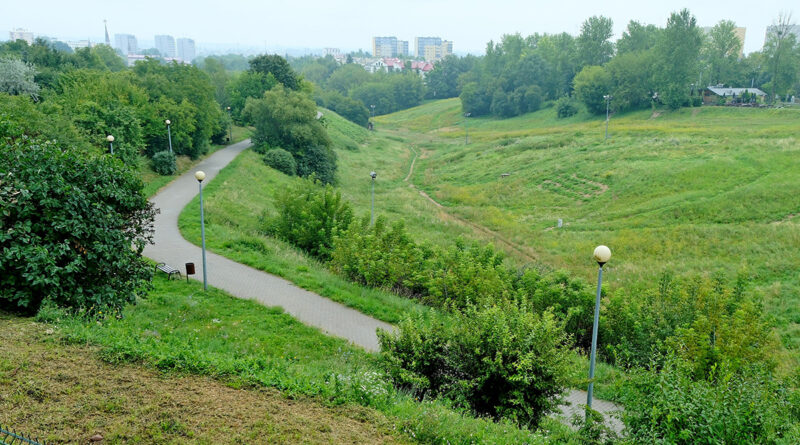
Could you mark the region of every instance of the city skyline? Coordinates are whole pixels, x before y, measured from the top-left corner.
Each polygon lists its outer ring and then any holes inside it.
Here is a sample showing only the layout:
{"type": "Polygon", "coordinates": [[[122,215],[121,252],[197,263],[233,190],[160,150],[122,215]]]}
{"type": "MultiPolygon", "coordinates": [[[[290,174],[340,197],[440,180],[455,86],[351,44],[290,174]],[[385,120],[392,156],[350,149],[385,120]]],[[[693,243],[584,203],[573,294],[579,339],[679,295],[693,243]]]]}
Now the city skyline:
{"type": "MultiPolygon", "coordinates": [[[[503,34],[566,33],[577,35],[584,20],[593,15],[605,15],[614,21],[614,40],[618,39],[630,19],[663,27],[670,13],[685,7],[678,3],[654,5],[613,1],[600,4],[583,1],[565,2],[550,6],[545,10],[532,4],[513,0],[499,0],[486,9],[484,2],[468,1],[458,3],[443,1],[425,2],[427,13],[421,16],[413,13],[422,0],[410,0],[408,11],[392,9],[394,19],[390,26],[383,18],[383,7],[359,0],[334,4],[311,0],[308,7],[301,10],[285,4],[268,5],[242,0],[233,0],[222,5],[206,1],[162,3],[145,0],[134,10],[99,0],[77,0],[68,5],[50,0],[43,0],[44,8],[55,13],[44,15],[13,2],[0,6],[0,26],[5,40],[8,31],[22,28],[34,33],[66,40],[82,40],[103,41],[103,19],[107,20],[110,34],[130,34],[138,37],[165,34],[193,38],[199,49],[214,46],[269,48],[289,48],[321,50],[325,47],[337,47],[346,52],[358,50],[370,51],[371,37],[387,35],[410,41],[417,36],[440,35],[458,43],[457,53],[482,54],[488,41],[498,41],[503,34]],[[92,12],[72,15],[75,10],[92,12]]],[[[791,13],[792,2],[781,0],[765,0],[757,9],[742,1],[731,1],[721,5],[716,2],[698,2],[690,7],[700,27],[712,26],[722,20],[731,20],[748,30],[743,52],[748,53],[762,48],[767,28],[780,13],[791,13]]],[[[149,41],[141,38],[139,48],[149,47],[149,41]]]]}

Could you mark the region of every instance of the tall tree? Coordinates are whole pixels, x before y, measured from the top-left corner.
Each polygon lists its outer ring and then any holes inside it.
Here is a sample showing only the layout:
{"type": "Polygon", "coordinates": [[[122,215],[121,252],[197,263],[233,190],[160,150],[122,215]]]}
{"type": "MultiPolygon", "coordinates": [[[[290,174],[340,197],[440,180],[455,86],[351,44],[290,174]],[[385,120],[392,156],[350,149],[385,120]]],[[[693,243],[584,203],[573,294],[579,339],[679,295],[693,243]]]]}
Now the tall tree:
{"type": "Polygon", "coordinates": [[[297,91],[300,87],[300,81],[297,75],[288,63],[283,57],[276,55],[260,55],[250,60],[250,71],[260,73],[266,76],[271,73],[283,86],[297,91]]]}
{"type": "Polygon", "coordinates": [[[637,21],[631,20],[628,25],[626,31],[624,31],[621,37],[616,43],[617,55],[626,54],[632,52],[645,51],[651,49],[656,43],[659,31],[661,31],[654,25],[643,25],[637,21]]]}
{"type": "Polygon", "coordinates": [[[613,55],[614,48],[613,44],[610,40],[613,34],[613,21],[609,18],[601,16],[592,16],[582,23],[581,32],[577,39],[578,58],[581,66],[602,65],[611,59],[613,55]]]}
{"type": "Polygon", "coordinates": [[[782,95],[789,86],[793,83],[797,76],[796,58],[797,58],[795,47],[796,43],[796,36],[790,30],[793,24],[790,14],[781,13],[776,20],[774,25],[769,28],[764,47],[764,52],[769,64],[772,104],[777,99],[777,95],[782,95]]]}
{"type": "Polygon", "coordinates": [[[35,67],[18,59],[6,58],[0,58],[0,92],[7,93],[13,95],[27,95],[33,99],[37,99],[40,88],[34,80],[36,72],[35,67]]]}
{"type": "Polygon", "coordinates": [[[703,41],[701,31],[697,26],[696,19],[687,8],[678,12],[672,13],[663,32],[661,32],[654,48],[656,69],[655,74],[655,85],[660,98],[671,108],[676,109],[682,106],[688,101],[690,90],[690,85],[698,73],[700,49],[703,41]]]}
{"type": "Polygon", "coordinates": [[[710,84],[725,83],[731,83],[735,75],[735,71],[738,59],[741,53],[742,45],[735,32],[736,27],[735,23],[731,21],[723,20],[713,27],[705,40],[702,52],[703,58],[708,67],[710,84]]]}

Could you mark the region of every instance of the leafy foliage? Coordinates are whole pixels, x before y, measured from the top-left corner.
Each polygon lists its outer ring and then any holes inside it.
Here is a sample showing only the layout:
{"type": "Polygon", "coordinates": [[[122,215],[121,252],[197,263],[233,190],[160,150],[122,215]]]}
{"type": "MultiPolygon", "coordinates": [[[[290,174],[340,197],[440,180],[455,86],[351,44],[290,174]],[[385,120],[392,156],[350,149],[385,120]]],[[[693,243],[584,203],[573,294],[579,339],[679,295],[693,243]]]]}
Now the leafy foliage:
{"type": "Polygon", "coordinates": [[[152,166],[154,171],[159,174],[165,176],[173,175],[177,171],[176,159],[175,155],[168,151],[162,151],[155,154],[152,158],[152,166]]]}
{"type": "Polygon", "coordinates": [[[351,222],[353,217],[350,205],[342,199],[341,194],[329,185],[319,185],[315,179],[298,179],[291,187],[279,192],[276,198],[278,217],[265,222],[267,225],[266,229],[320,259],[328,259],[333,246],[333,240],[337,233],[346,229],[351,222]]]}
{"type": "Polygon", "coordinates": [[[623,417],[630,439],[636,442],[653,442],[683,444],[750,443],[796,443],[800,438],[800,419],[797,400],[787,387],[770,378],[769,374],[757,368],[731,372],[721,370],[701,379],[694,378],[692,363],[673,357],[668,357],[663,367],[636,371],[626,384],[625,409],[623,417]]]}
{"type": "Polygon", "coordinates": [[[13,95],[26,95],[34,99],[38,98],[40,87],[35,81],[36,69],[30,64],[17,59],[5,58],[0,58],[0,92],[7,93],[13,95]]]}
{"type": "Polygon", "coordinates": [[[558,118],[565,118],[573,116],[579,112],[578,106],[576,102],[572,97],[565,96],[558,99],[555,104],[556,111],[558,118]]]}
{"type": "Polygon", "coordinates": [[[566,387],[565,377],[568,366],[567,339],[559,322],[548,312],[537,314],[527,309],[524,305],[506,304],[478,308],[470,305],[462,311],[455,311],[449,319],[437,318],[429,322],[412,318],[401,321],[397,335],[379,331],[379,338],[383,363],[395,385],[422,398],[447,397],[458,405],[469,408],[479,415],[510,419],[522,425],[536,427],[545,416],[555,410],[566,387]]]}
{"type": "Polygon", "coordinates": [[[278,55],[261,55],[249,60],[250,68],[249,72],[262,74],[264,76],[272,75],[276,80],[286,88],[297,91],[300,87],[300,82],[297,75],[285,59],[278,55]]]}
{"type": "Polygon", "coordinates": [[[280,148],[276,148],[267,151],[263,158],[265,164],[285,174],[294,176],[297,172],[297,166],[294,158],[291,153],[280,148]]]}
{"type": "Polygon", "coordinates": [[[24,140],[12,141],[6,137],[0,149],[0,246],[0,304],[9,309],[34,313],[45,299],[63,306],[92,308],[96,311],[108,306],[119,308],[142,294],[151,276],[150,268],[141,258],[142,250],[151,237],[154,209],[141,194],[142,182],[118,161],[108,156],[86,155],[74,150],[63,150],[51,142],[40,143],[24,140]]]}

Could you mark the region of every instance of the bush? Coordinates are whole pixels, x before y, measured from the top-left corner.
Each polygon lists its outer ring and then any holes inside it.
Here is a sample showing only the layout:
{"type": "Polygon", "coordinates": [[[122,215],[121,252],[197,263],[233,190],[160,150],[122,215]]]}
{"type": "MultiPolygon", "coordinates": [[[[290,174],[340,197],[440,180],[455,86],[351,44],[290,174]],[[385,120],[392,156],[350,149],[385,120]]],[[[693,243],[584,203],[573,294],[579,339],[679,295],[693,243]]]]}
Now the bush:
{"type": "Polygon", "coordinates": [[[152,159],[152,168],[157,173],[164,176],[173,175],[177,171],[176,158],[174,154],[167,151],[162,151],[155,154],[152,159]]]}
{"type": "Polygon", "coordinates": [[[316,179],[325,184],[331,184],[335,182],[335,173],[337,168],[336,161],[336,154],[330,148],[323,146],[311,146],[301,153],[298,162],[297,168],[298,174],[304,177],[309,177],[314,176],[316,179]]]}
{"type": "Polygon", "coordinates": [[[473,303],[480,304],[494,304],[510,299],[513,295],[513,273],[503,264],[504,255],[490,246],[481,247],[475,244],[467,246],[459,240],[451,247],[446,250],[437,252],[431,259],[427,295],[424,301],[428,304],[440,307],[452,306],[458,308],[463,308],[473,303]]]}
{"type": "Polygon", "coordinates": [[[287,175],[295,176],[297,168],[295,160],[291,153],[285,150],[279,148],[275,148],[267,151],[263,158],[264,163],[272,168],[277,170],[287,175]]]}
{"type": "Polygon", "coordinates": [[[556,101],[555,106],[557,113],[558,118],[565,118],[573,116],[577,114],[579,110],[577,104],[574,99],[567,96],[564,96],[556,101]]]}
{"type": "Polygon", "coordinates": [[[372,287],[391,289],[397,293],[409,296],[418,296],[426,290],[426,268],[425,260],[431,252],[418,246],[410,238],[402,222],[398,222],[389,227],[385,217],[379,217],[371,227],[366,217],[358,221],[353,222],[348,229],[335,238],[330,264],[332,270],[352,281],[372,287]]]}
{"type": "Polygon", "coordinates": [[[151,268],[141,259],[141,252],[152,235],[153,207],[141,193],[143,185],[140,179],[116,159],[105,155],[94,156],[71,150],[63,151],[52,143],[40,144],[23,139],[15,141],[7,140],[0,142],[0,237],[0,306],[30,313],[36,312],[45,298],[60,306],[81,307],[97,310],[107,306],[119,308],[143,293],[151,276],[151,268]]]}
{"type": "Polygon", "coordinates": [[[693,366],[688,362],[673,356],[667,358],[663,368],[636,372],[624,385],[623,401],[625,406],[623,418],[629,438],[634,443],[669,443],[682,444],[797,443],[800,438],[800,420],[797,402],[787,388],[771,379],[768,373],[757,368],[731,373],[720,372],[699,380],[693,379],[693,366]]]}
{"type": "Polygon", "coordinates": [[[758,362],[767,367],[774,367],[774,355],[779,343],[769,325],[763,318],[761,305],[744,294],[746,279],[741,275],[731,287],[724,276],[698,277],[677,281],[668,275],[663,275],[657,289],[641,291],[634,294],[620,292],[610,297],[602,313],[601,326],[601,343],[607,345],[601,352],[611,362],[624,366],[647,365],[654,351],[665,351],[668,346],[678,354],[696,365],[695,371],[698,377],[706,375],[714,368],[724,366],[734,370],[750,363],[758,362]]]}
{"type": "Polygon", "coordinates": [[[276,196],[276,205],[278,212],[278,217],[270,221],[265,221],[267,230],[273,233],[318,258],[325,260],[329,258],[333,243],[334,236],[348,227],[352,221],[352,210],[349,204],[341,198],[341,194],[329,185],[321,185],[313,178],[308,179],[299,179],[294,185],[283,190],[276,196]]]}
{"type": "Polygon", "coordinates": [[[525,305],[505,304],[478,309],[472,305],[448,318],[441,317],[428,321],[412,317],[400,323],[397,335],[379,331],[382,362],[395,385],[421,398],[443,396],[453,401],[456,405],[471,409],[477,414],[499,419],[504,418],[535,428],[543,418],[556,409],[565,390],[569,352],[566,346],[567,338],[560,324],[550,312],[536,314],[526,309],[525,305]]]}

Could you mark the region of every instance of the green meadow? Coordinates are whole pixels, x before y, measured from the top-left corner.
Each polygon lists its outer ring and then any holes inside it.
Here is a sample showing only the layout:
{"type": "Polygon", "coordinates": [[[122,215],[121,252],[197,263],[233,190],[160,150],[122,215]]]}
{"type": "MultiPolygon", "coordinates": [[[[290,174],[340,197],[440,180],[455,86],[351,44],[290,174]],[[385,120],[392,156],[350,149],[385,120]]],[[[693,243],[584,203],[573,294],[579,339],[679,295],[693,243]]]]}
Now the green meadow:
{"type": "MultiPolygon", "coordinates": [[[[732,280],[739,273],[751,278],[751,291],[763,296],[766,308],[775,318],[785,346],[796,351],[800,346],[800,299],[797,272],[800,268],[799,216],[800,169],[800,110],[705,107],[675,111],[644,111],[611,116],[608,141],[604,139],[604,119],[583,114],[559,120],[552,108],[510,119],[472,118],[467,121],[470,143],[465,145],[464,122],[458,99],[434,102],[376,119],[376,134],[365,136],[358,150],[339,150],[340,186],[360,211],[369,212],[369,170],[377,170],[376,209],[394,219],[403,219],[417,238],[444,244],[460,236],[488,241],[505,250],[520,266],[533,262],[549,268],[565,269],[588,280],[595,280],[596,268],[590,255],[597,244],[610,245],[614,256],[607,267],[606,282],[611,289],[652,287],[665,272],[678,276],[724,273],[732,280]],[[424,192],[441,206],[420,195],[424,192]]],[[[348,124],[331,119],[333,127],[348,124]]]]}

